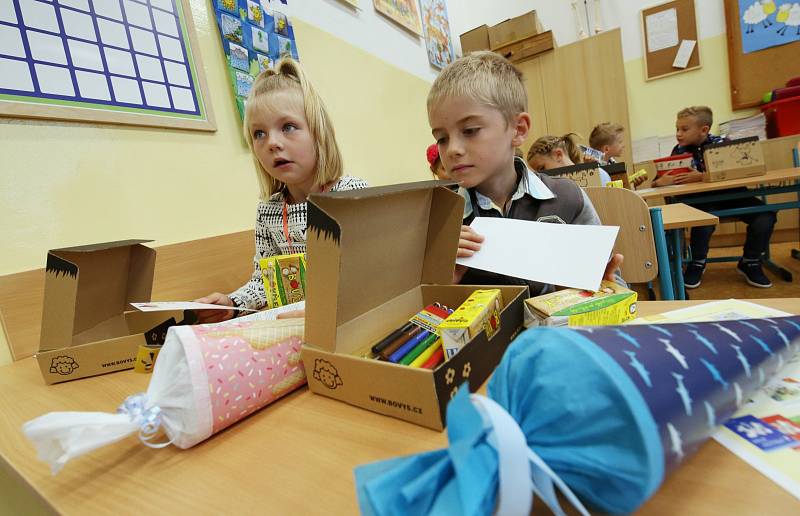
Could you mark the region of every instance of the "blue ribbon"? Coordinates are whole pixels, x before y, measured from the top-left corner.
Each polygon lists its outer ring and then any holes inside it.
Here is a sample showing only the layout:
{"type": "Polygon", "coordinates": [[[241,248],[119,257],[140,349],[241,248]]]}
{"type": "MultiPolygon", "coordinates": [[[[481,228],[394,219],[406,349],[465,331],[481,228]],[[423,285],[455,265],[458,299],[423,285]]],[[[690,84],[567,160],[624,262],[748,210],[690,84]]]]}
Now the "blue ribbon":
{"type": "Polygon", "coordinates": [[[157,437],[162,424],[162,413],[161,408],[155,405],[148,407],[148,401],[147,394],[143,392],[127,397],[117,410],[117,413],[127,415],[133,424],[139,427],[139,432],[138,436],[141,442],[147,446],[153,448],[162,448],[172,444],[172,439],[166,442],[160,443],[150,442],[157,437]]]}

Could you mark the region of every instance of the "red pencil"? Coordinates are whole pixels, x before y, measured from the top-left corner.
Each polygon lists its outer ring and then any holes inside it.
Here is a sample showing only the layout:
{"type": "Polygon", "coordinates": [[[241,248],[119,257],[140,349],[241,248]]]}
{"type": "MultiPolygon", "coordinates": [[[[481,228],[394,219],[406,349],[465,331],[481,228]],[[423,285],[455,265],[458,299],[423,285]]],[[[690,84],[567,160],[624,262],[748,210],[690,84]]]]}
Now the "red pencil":
{"type": "Polygon", "coordinates": [[[443,360],[444,356],[444,352],[442,347],[439,347],[431,356],[421,367],[429,369],[435,369],[443,360]]]}

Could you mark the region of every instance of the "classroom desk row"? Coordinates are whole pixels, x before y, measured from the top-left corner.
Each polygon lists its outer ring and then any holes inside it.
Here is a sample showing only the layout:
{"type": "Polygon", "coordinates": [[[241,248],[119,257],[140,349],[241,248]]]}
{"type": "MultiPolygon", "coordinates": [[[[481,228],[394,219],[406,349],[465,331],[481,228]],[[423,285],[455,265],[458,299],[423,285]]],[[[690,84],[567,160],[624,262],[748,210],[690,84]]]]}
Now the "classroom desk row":
{"type": "MultiPolygon", "coordinates": [[[[56,477],[36,458],[33,448],[24,438],[19,428],[26,421],[50,411],[63,410],[113,412],[126,396],[146,389],[150,376],[126,371],[45,387],[34,360],[30,358],[0,368],[0,474],[7,477],[0,484],[0,513],[11,495],[29,497],[24,513],[113,514],[354,514],[358,511],[352,470],[361,464],[446,446],[446,434],[380,415],[300,389],[218,435],[189,450],[146,448],[133,436],[72,461],[56,477]]],[[[671,475],[638,515],[697,514],[791,514],[798,510],[798,500],[711,440],[671,475]]],[[[643,316],[692,305],[700,301],[646,302],[639,303],[639,313],[643,316]]],[[[800,299],[775,299],[756,302],[789,312],[800,313],[800,299]]]]}
{"type": "MultiPolygon", "coordinates": [[[[665,224],[664,229],[668,231],[666,252],[670,265],[671,280],[667,286],[662,276],[662,292],[671,286],[675,299],[685,299],[685,292],[681,270],[682,264],[681,254],[683,246],[682,238],[683,230],[692,227],[719,223],[720,218],[767,211],[777,211],[800,208],[800,168],[789,168],[777,170],[767,171],[765,175],[710,183],[701,182],[655,188],[646,188],[635,191],[649,204],[664,204],[660,207],[665,224]],[[687,208],[704,202],[757,195],[764,197],[788,192],[797,192],[797,201],[769,204],[762,207],[739,208],[713,211],[707,214],[695,208],[693,212],[687,208]],[[721,190],[738,187],[749,187],[749,191],[737,194],[717,194],[721,190]],[[689,200],[676,198],[689,194],[706,194],[689,200]],[[667,228],[666,221],[670,217],[674,227],[667,228]],[[673,208],[675,200],[681,200],[680,207],[673,208]],[[702,220],[709,215],[717,220],[710,219],[702,220]]],[[[792,281],[791,272],[770,261],[769,249],[765,256],[765,265],[780,276],[786,281],[792,281]]],[[[712,259],[708,261],[732,261],[739,260],[739,256],[712,259]]],[[[661,255],[658,264],[663,264],[661,255]]]]}

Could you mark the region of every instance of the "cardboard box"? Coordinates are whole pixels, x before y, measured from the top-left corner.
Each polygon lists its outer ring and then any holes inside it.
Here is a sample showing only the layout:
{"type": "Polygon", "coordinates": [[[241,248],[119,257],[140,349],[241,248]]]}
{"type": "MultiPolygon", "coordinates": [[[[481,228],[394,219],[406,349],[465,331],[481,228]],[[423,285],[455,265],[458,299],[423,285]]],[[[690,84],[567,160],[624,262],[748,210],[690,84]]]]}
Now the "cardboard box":
{"type": "Polygon", "coordinates": [[[461,46],[463,55],[466,55],[471,52],[490,49],[489,42],[489,27],[484,24],[460,35],[461,46]]]}
{"type": "Polygon", "coordinates": [[[555,46],[552,31],[547,31],[543,33],[534,35],[524,39],[512,42],[494,49],[494,51],[498,53],[512,62],[516,63],[533,58],[545,52],[552,50],[555,46]]]}
{"type": "Polygon", "coordinates": [[[525,327],[548,326],[585,326],[622,324],[636,316],[637,293],[612,282],[604,280],[599,291],[595,292],[577,289],[565,289],[525,300],[525,327]]]}
{"type": "Polygon", "coordinates": [[[706,171],[703,176],[704,182],[713,182],[734,179],[760,176],[766,174],[766,167],[761,145],[756,136],[704,146],[704,159],[706,167],[706,171]]]}
{"type": "Polygon", "coordinates": [[[181,311],[159,312],[126,311],[129,302],[142,302],[150,300],[155,263],[156,251],[143,245],[148,240],[129,240],[51,250],[47,257],[40,347],[36,357],[45,383],[52,384],[132,368],[135,362],[139,346],[162,342],[167,328],[183,317],[181,311]]]}
{"type": "Polygon", "coordinates": [[[491,51],[499,48],[544,32],[535,10],[532,11],[516,17],[508,19],[489,28],[489,43],[491,51]]]}
{"type": "Polygon", "coordinates": [[[447,404],[460,384],[468,380],[471,391],[479,388],[495,368],[510,342],[521,329],[526,286],[473,286],[451,285],[464,204],[463,198],[436,180],[418,183],[312,195],[308,202],[306,327],[302,356],[311,391],[380,413],[434,429],[444,429],[447,404]],[[415,368],[364,358],[362,353],[404,323],[419,310],[434,302],[457,308],[475,289],[500,288],[505,304],[500,317],[500,330],[489,340],[483,331],[457,354],[434,370],[415,368]]]}
{"type": "Polygon", "coordinates": [[[653,160],[644,161],[635,163],[634,162],[633,171],[636,172],[643,170],[647,173],[647,179],[639,188],[646,188],[650,187],[652,182],[657,176],[656,166],[653,160]]]}
{"type": "Polygon", "coordinates": [[[589,187],[598,187],[602,186],[602,180],[599,171],[600,165],[596,162],[587,162],[553,169],[545,170],[541,172],[553,177],[563,177],[571,179],[582,188],[589,187]]]}
{"type": "Polygon", "coordinates": [[[664,175],[675,175],[687,173],[691,171],[693,164],[693,155],[690,153],[684,153],[660,158],[653,160],[656,168],[656,176],[660,177],[664,175]]]}

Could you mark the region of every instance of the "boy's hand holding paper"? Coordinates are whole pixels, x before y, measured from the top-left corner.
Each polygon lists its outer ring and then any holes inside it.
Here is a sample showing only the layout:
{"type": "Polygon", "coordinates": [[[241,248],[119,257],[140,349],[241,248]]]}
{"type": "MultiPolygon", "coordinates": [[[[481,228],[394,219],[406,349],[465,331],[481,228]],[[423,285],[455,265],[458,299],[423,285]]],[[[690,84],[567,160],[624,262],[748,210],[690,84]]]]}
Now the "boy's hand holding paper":
{"type": "Polygon", "coordinates": [[[606,274],[607,264],[614,270],[621,262],[621,255],[616,255],[609,261],[619,228],[615,226],[588,226],[545,223],[502,218],[480,217],[473,221],[471,229],[485,238],[479,251],[468,257],[457,257],[457,264],[533,281],[588,290],[598,290],[601,281],[606,274]]]}

